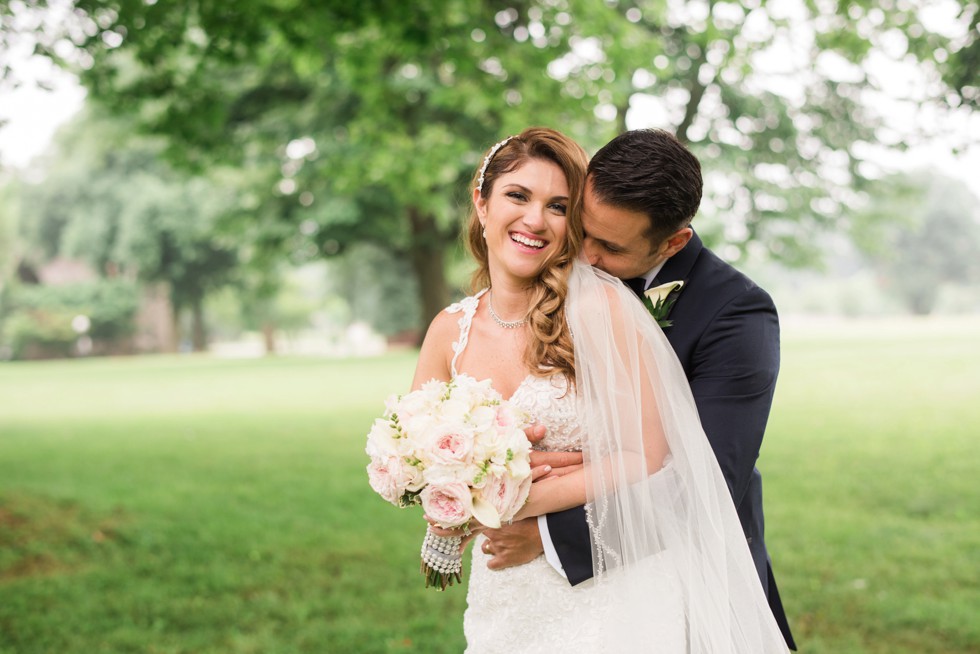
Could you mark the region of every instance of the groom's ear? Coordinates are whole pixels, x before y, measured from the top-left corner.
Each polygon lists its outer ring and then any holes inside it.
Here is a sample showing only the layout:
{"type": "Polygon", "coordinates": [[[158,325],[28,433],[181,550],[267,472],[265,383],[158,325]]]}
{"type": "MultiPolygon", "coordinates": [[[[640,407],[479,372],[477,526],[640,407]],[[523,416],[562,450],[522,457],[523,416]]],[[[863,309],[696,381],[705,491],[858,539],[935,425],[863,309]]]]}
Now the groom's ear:
{"type": "Polygon", "coordinates": [[[672,234],[662,243],[659,254],[663,259],[668,259],[684,248],[692,238],[693,234],[693,230],[689,227],[685,227],[672,234]]]}

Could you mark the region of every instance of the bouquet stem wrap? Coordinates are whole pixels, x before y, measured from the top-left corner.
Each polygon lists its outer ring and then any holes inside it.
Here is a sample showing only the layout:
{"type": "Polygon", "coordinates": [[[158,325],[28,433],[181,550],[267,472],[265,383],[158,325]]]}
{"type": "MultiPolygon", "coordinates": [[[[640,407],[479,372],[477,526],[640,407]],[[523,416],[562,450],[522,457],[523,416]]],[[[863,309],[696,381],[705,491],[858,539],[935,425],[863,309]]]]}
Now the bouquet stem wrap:
{"type": "Polygon", "coordinates": [[[430,526],[427,530],[423,543],[421,553],[421,571],[426,580],[426,588],[434,587],[444,591],[446,587],[462,582],[462,537],[449,537],[439,536],[433,533],[430,526]]]}

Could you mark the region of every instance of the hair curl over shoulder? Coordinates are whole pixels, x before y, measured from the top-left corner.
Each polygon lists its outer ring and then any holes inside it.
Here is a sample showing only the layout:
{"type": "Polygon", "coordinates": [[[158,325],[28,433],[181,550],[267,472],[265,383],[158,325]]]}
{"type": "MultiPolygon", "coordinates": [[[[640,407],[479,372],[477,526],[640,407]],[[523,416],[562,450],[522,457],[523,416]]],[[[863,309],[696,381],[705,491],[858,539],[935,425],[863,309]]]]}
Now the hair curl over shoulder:
{"type": "MultiPolygon", "coordinates": [[[[569,188],[569,202],[566,210],[567,234],[564,245],[543,268],[532,288],[528,322],[531,333],[525,356],[525,362],[532,374],[543,377],[560,371],[571,383],[575,380],[573,347],[564,309],[568,288],[568,277],[573,262],[581,250],[583,237],[581,210],[588,159],[583,149],[570,138],[553,129],[541,127],[531,127],[512,137],[493,156],[486,166],[481,193],[484,198],[490,198],[497,178],[516,169],[534,158],[556,164],[564,173],[569,188]]],[[[490,283],[487,245],[476,209],[471,208],[466,233],[467,245],[477,265],[471,281],[473,291],[487,287],[490,283]]],[[[479,170],[474,174],[472,188],[478,188],[479,170]]]]}

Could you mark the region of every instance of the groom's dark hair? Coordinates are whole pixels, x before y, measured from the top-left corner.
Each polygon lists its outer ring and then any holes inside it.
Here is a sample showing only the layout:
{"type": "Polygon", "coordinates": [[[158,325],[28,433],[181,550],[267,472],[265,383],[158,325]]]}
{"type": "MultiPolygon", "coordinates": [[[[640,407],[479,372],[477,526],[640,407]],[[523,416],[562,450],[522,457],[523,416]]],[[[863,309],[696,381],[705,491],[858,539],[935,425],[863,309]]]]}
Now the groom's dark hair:
{"type": "Polygon", "coordinates": [[[699,161],[675,136],[663,130],[655,129],[631,130],[619,135],[598,151],[590,161],[587,175],[597,201],[622,209],[645,214],[650,220],[649,238],[654,246],[678,230],[688,225],[698,210],[702,195],[703,183],[699,161]]]}

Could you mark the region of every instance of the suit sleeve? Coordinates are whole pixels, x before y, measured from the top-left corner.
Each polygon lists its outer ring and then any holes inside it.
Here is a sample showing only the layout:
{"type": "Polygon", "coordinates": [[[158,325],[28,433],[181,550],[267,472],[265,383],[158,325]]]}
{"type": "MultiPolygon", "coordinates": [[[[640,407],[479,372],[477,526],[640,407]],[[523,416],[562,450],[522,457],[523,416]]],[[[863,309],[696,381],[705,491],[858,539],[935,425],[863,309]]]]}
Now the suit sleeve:
{"type": "Polygon", "coordinates": [[[761,289],[753,287],[726,304],[712,320],[695,349],[689,377],[702,424],[737,506],[741,503],[749,487],[767,423],[779,368],[779,325],[775,308],[769,295],[761,289]]]}
{"type": "Polygon", "coordinates": [[[551,541],[560,560],[566,577],[572,587],[593,577],[592,548],[584,507],[580,506],[563,511],[546,515],[551,541]]]}

